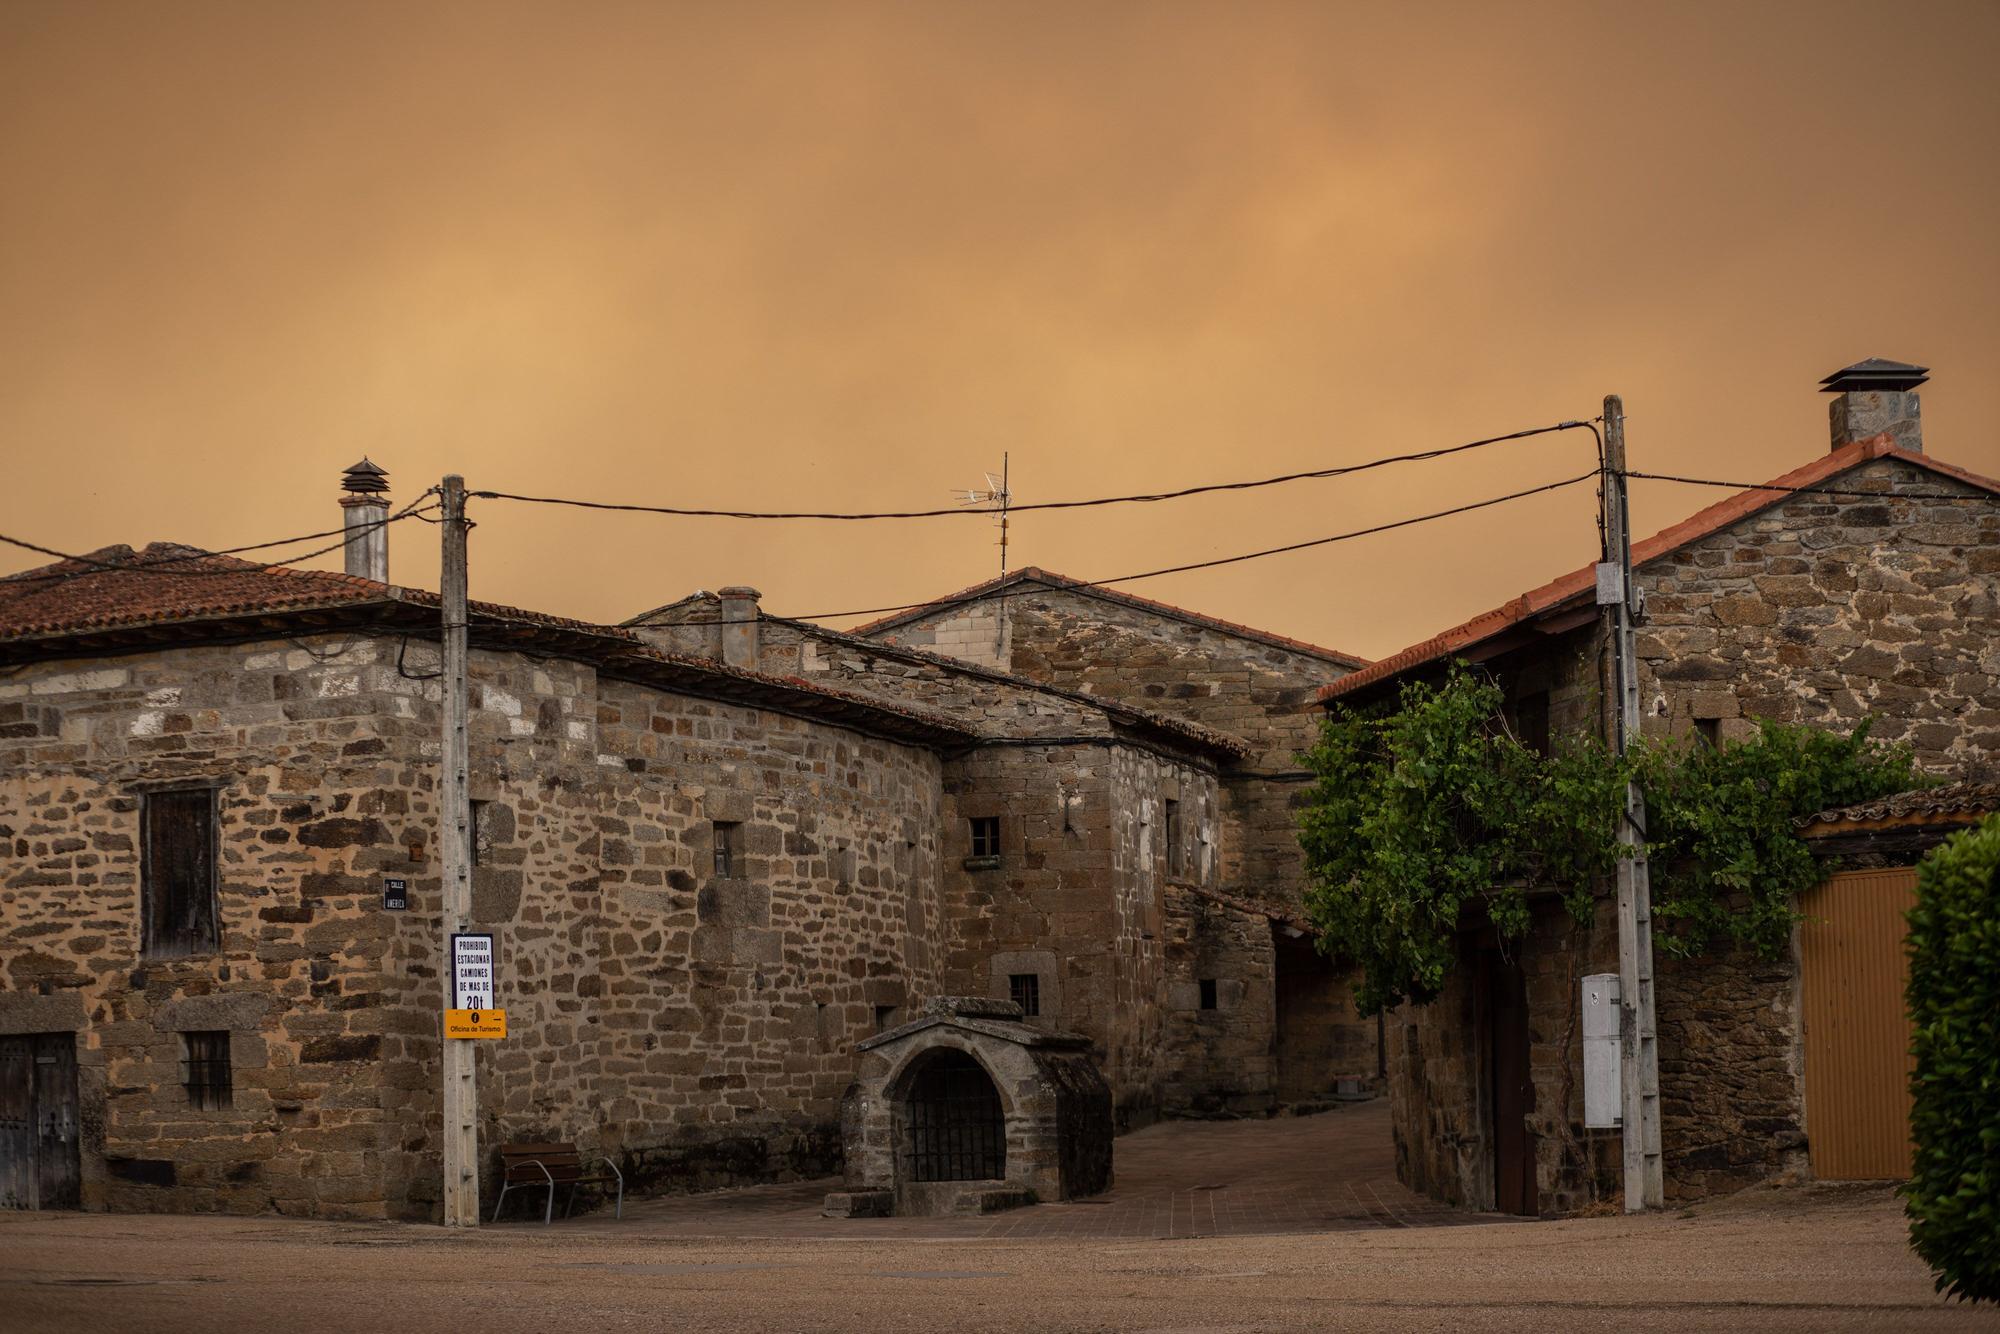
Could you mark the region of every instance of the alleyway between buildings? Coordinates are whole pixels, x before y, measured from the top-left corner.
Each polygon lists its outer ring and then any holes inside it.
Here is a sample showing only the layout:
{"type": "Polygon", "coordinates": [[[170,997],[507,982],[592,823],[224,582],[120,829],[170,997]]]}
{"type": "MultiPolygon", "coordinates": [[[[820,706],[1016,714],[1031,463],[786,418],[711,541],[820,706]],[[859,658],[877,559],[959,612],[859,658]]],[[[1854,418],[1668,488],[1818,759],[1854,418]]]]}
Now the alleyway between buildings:
{"type": "Polygon", "coordinates": [[[397,1330],[401,1334],[609,1329],[971,1331],[1008,1329],[1189,1331],[1336,1330],[1683,1330],[1998,1329],[2000,1315],[1944,1305],[1906,1245],[1899,1203],[1887,1187],[1764,1189],[1654,1217],[1516,1223],[1422,1209],[1389,1178],[1386,1124],[1375,1106],[1286,1121],[1166,1124],[1120,1140],[1119,1187],[1105,1203],[1047,1206],[982,1220],[821,1220],[812,1211],[814,1184],[636,1204],[622,1224],[601,1213],[554,1226],[514,1222],[468,1234],[415,1225],[50,1212],[0,1214],[0,1306],[8,1330],[397,1330]]]}

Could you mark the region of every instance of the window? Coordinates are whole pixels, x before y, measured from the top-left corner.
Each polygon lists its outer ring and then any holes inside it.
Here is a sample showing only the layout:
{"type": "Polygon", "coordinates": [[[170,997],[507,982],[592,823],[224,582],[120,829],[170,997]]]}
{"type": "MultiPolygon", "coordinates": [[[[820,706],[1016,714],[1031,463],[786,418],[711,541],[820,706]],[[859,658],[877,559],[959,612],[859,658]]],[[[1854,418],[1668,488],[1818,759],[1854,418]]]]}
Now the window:
{"type": "Polygon", "coordinates": [[[1202,1010],[1214,1010],[1218,1008],[1218,992],[1216,979],[1208,978],[1199,980],[1199,1005],[1202,1010]]]}
{"type": "Polygon", "coordinates": [[[487,800],[469,800],[470,815],[469,860],[471,865],[478,866],[485,862],[492,849],[487,817],[490,804],[487,800]]]}
{"type": "Polygon", "coordinates": [[[228,1031],[190,1031],[182,1034],[185,1046],[184,1081],[191,1106],[203,1109],[228,1108],[233,1102],[230,1050],[230,1035],[228,1031]]]}
{"type": "Polygon", "coordinates": [[[1550,712],[1548,691],[1540,691],[1517,699],[1512,706],[1516,735],[1521,744],[1538,755],[1547,756],[1551,753],[1550,712]]]}
{"type": "Polygon", "coordinates": [[[878,1033],[885,1031],[894,1026],[896,1022],[897,1007],[889,1005],[878,1005],[874,1007],[875,1019],[875,1028],[878,1033]]]}
{"type": "Polygon", "coordinates": [[[1164,833],[1166,845],[1166,865],[1169,876],[1182,874],[1184,859],[1182,848],[1180,801],[1168,797],[1164,802],[1164,833]]]}
{"type": "Polygon", "coordinates": [[[1719,720],[1713,718],[1695,719],[1694,726],[1695,738],[1700,745],[1712,751],[1720,747],[1719,720]]]}
{"type": "Polygon", "coordinates": [[[740,822],[715,821],[712,826],[713,840],[714,874],[716,878],[733,878],[742,875],[742,827],[740,822]]]}
{"type": "Polygon", "coordinates": [[[213,952],[219,947],[216,919],[216,841],[215,796],[213,788],[145,793],[141,809],[143,855],[142,874],[143,952],[147,957],[166,958],[213,952]]]}
{"type": "Polygon", "coordinates": [[[970,818],[971,855],[975,857],[998,857],[1000,853],[1000,819],[996,816],[970,818]]]}
{"type": "Polygon", "coordinates": [[[1025,1017],[1039,1016],[1039,973],[1026,973],[1009,975],[1010,997],[1014,1003],[1020,1006],[1025,1017]]]}

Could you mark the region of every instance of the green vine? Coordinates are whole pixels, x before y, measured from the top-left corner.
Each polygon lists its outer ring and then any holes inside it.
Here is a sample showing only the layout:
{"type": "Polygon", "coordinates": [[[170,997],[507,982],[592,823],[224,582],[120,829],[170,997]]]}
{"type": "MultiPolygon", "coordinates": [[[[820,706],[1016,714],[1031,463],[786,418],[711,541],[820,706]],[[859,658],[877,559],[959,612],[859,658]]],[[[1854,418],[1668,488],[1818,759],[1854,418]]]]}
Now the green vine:
{"type": "Polygon", "coordinates": [[[1504,940],[1522,937],[1531,921],[1530,894],[1555,892],[1577,921],[1589,921],[1595,900],[1614,879],[1621,851],[1617,836],[1628,774],[1647,796],[1656,948],[1667,954],[1694,955],[1719,936],[1772,955],[1783,949],[1796,916],[1795,898],[1822,874],[1792,828],[1798,815],[1908,789],[1922,782],[1908,751],[1869,741],[1865,724],[1849,736],[1764,722],[1756,738],[1719,748],[1683,743],[1643,743],[1621,760],[1593,737],[1569,737],[1544,756],[1523,744],[1505,727],[1500,690],[1456,663],[1442,684],[1407,683],[1394,708],[1337,712],[1324,723],[1320,743],[1300,758],[1315,775],[1300,815],[1299,834],[1308,869],[1307,910],[1331,951],[1362,967],[1359,1002],[1366,1012],[1436,996],[1456,961],[1456,936],[1464,926],[1489,920],[1504,940]]]}

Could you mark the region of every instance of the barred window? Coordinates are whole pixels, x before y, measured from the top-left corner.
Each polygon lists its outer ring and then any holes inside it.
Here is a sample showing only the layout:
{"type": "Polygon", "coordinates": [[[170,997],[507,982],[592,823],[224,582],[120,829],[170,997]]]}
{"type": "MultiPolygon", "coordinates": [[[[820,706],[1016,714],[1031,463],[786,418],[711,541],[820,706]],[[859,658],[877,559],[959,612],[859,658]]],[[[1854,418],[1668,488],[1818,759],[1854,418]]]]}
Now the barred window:
{"type": "Polygon", "coordinates": [[[1010,997],[1014,1003],[1020,1006],[1025,1016],[1032,1017],[1039,1015],[1039,974],[1035,973],[1009,975],[1010,997]]]}
{"type": "Polygon", "coordinates": [[[183,1081],[187,1090],[191,1106],[204,1109],[226,1108],[232,1105],[233,1097],[230,1039],[229,1031],[191,1031],[183,1033],[185,1052],[183,1081]]]}
{"type": "Polygon", "coordinates": [[[970,818],[971,855],[975,857],[996,857],[1000,855],[1000,819],[996,816],[970,818]]]}

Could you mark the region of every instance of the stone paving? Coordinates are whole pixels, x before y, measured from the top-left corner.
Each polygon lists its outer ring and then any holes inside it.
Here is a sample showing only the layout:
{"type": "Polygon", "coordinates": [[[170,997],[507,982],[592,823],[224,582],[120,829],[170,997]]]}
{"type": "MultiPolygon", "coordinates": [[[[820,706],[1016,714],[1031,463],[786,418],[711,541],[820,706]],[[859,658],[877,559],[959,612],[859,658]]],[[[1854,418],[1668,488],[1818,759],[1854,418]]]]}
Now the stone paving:
{"type": "MultiPolygon", "coordinates": [[[[1410,1192],[1395,1181],[1387,1103],[1377,1100],[1311,1116],[1252,1121],[1160,1123],[1116,1140],[1113,1190],[1090,1200],[1041,1205],[980,1218],[828,1219],[819,1212],[826,1193],[841,1188],[837,1178],[628,1202],[622,1223],[604,1211],[556,1225],[563,1229],[666,1237],[1031,1239],[1180,1238],[1462,1225],[1520,1220],[1451,1209],[1410,1192]]],[[[504,1227],[541,1227],[540,1216],[510,1202],[504,1227]]]]}

